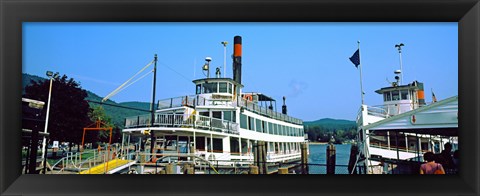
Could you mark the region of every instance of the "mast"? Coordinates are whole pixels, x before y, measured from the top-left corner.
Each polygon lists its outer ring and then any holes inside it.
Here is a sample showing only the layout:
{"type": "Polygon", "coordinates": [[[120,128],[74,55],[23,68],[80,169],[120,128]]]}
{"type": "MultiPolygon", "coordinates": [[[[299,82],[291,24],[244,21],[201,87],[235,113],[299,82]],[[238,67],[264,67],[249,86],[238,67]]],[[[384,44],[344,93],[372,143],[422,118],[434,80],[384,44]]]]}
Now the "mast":
{"type": "Polygon", "coordinates": [[[399,54],[400,68],[400,81],[399,85],[402,85],[403,81],[403,67],[402,62],[401,47],[405,45],[402,43],[398,44],[394,46],[398,49],[399,54]]]}
{"type": "MultiPolygon", "coordinates": [[[[155,54],[154,59],[154,63],[153,76],[154,74],[153,81],[153,87],[152,91],[153,91],[152,95],[151,110],[151,127],[155,126],[154,125],[154,121],[155,107],[154,102],[155,104],[155,100],[156,82],[156,77],[157,59],[157,54],[155,54]]],[[[150,132],[151,140],[150,153],[152,153],[152,158],[153,156],[153,151],[155,143],[154,139],[155,140],[154,134],[152,131],[150,132]]]]}
{"type": "MultiPolygon", "coordinates": [[[[360,79],[361,95],[361,102],[363,106],[364,103],[364,94],[362,80],[362,66],[360,62],[359,66],[360,72],[360,79]]],[[[358,51],[360,51],[360,42],[359,40],[357,41],[358,45],[358,51]]],[[[360,52],[359,54],[359,60],[360,58],[360,52]]]]}

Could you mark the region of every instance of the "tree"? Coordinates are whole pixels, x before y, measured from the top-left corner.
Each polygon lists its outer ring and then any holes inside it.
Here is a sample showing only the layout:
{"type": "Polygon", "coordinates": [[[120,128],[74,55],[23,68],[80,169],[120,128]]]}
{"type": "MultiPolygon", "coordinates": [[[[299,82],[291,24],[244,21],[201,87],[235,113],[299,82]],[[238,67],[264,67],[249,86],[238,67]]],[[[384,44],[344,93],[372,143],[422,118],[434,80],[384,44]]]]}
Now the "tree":
{"type": "MultiPolygon", "coordinates": [[[[69,142],[71,147],[73,143],[80,144],[84,127],[92,123],[88,115],[90,111],[88,103],[85,99],[87,95],[86,91],[82,89],[79,83],[72,78],[69,79],[65,74],[61,77],[53,81],[51,94],[50,109],[48,127],[48,131],[50,134],[50,140],[56,140],[62,142],[69,142]]],[[[39,81],[31,80],[31,85],[25,87],[25,97],[46,102],[47,104],[50,82],[49,80],[39,81]]]]}
{"type": "MultiPolygon", "coordinates": [[[[103,123],[105,127],[111,127],[113,128],[112,133],[112,143],[120,142],[121,138],[121,129],[113,123],[112,117],[106,114],[106,113],[105,109],[101,106],[92,106],[92,110],[89,114],[90,120],[94,122],[98,120],[99,120],[103,123]]],[[[88,133],[90,141],[91,142],[93,143],[102,141],[103,142],[108,142],[109,140],[109,132],[105,131],[99,131],[101,132],[92,133],[88,133]]]]}

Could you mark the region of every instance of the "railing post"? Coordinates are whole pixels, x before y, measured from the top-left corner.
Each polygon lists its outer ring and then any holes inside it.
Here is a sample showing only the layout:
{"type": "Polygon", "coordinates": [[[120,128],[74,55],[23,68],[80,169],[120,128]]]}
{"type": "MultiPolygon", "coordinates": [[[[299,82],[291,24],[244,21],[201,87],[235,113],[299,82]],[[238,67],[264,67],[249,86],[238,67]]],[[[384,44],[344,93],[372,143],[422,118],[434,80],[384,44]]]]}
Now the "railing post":
{"type": "Polygon", "coordinates": [[[137,128],[140,124],[140,116],[137,116],[137,128]]]}
{"type": "Polygon", "coordinates": [[[170,108],[174,107],[173,106],[173,98],[171,98],[170,108]]]}

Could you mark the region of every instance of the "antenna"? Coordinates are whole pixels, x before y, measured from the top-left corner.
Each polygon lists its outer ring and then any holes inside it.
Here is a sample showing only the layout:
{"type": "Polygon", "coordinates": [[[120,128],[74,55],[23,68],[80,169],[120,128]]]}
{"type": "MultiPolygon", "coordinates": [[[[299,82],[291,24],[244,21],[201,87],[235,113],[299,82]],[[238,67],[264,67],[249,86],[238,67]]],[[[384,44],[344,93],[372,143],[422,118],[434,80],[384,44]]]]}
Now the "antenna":
{"type": "Polygon", "coordinates": [[[224,78],[226,78],[226,47],[228,43],[227,41],[224,41],[220,43],[224,46],[224,78]]]}
{"type": "MultiPolygon", "coordinates": [[[[402,75],[403,70],[402,59],[401,50],[404,45],[403,43],[399,43],[401,44],[397,44],[394,46],[398,49],[400,62],[400,75],[401,79],[400,82],[404,82],[403,81],[403,73],[402,75]]],[[[400,84],[402,83],[398,83],[400,84]]]]}

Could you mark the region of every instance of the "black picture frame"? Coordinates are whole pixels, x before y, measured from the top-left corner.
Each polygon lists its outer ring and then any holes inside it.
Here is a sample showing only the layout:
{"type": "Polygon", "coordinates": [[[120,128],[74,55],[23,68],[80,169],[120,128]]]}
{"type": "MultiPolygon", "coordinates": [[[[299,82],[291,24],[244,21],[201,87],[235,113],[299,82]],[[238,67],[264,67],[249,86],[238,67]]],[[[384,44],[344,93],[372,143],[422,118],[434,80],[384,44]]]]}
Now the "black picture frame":
{"type": "Polygon", "coordinates": [[[0,5],[1,28],[0,105],[0,194],[5,195],[158,195],[360,195],[474,195],[480,194],[479,179],[479,131],[480,5],[479,0],[425,0],[421,1],[403,0],[309,0],[289,1],[275,0],[251,1],[191,0],[129,1],[53,0],[26,1],[1,0],[0,5]],[[63,22],[92,22],[96,21],[113,22],[147,22],[160,21],[183,22],[344,22],[458,22],[459,32],[459,142],[461,166],[459,175],[431,176],[405,175],[221,175],[195,175],[191,176],[173,175],[21,175],[20,160],[22,46],[22,22],[36,22],[34,21],[63,22]]]}

